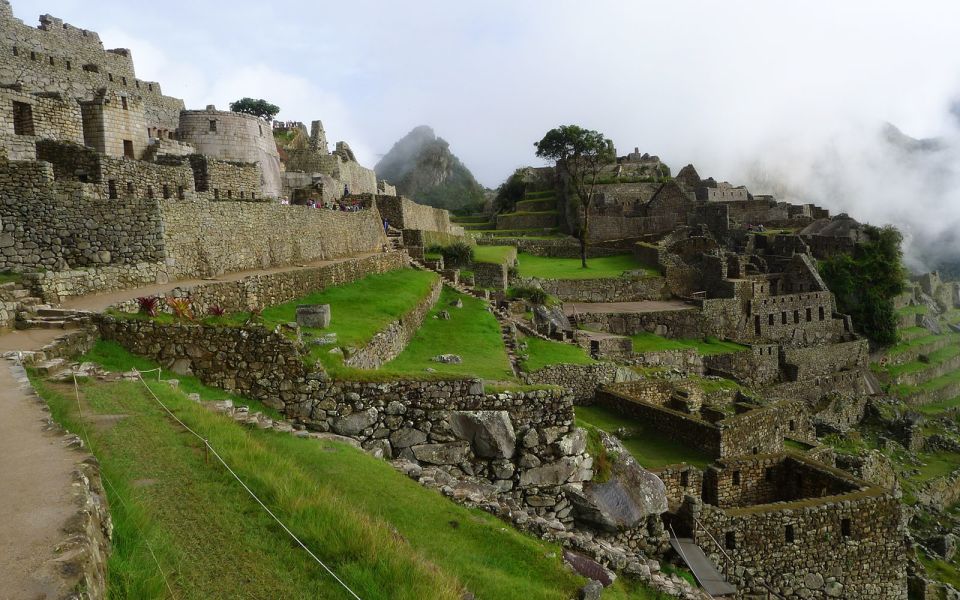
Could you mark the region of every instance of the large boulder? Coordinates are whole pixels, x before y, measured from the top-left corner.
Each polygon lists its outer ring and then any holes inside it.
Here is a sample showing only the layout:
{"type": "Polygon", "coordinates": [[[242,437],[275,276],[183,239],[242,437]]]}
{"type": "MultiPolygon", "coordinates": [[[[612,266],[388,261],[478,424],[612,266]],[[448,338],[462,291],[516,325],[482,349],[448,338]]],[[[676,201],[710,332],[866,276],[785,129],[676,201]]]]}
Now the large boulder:
{"type": "Polygon", "coordinates": [[[576,475],[579,469],[581,461],[576,457],[565,457],[556,461],[522,471],[520,475],[520,487],[532,487],[555,486],[564,484],[576,475]]]}
{"type": "Polygon", "coordinates": [[[346,436],[356,436],[364,430],[376,423],[378,416],[377,409],[371,408],[370,409],[350,414],[350,415],[333,420],[331,424],[332,429],[337,433],[346,436]]]}
{"type": "Polygon", "coordinates": [[[533,310],[533,322],[538,334],[555,337],[565,332],[573,332],[573,327],[560,306],[549,307],[542,305],[536,305],[533,310]]]}
{"type": "Polygon", "coordinates": [[[567,496],[574,508],[576,518],[610,532],[624,531],[645,524],[648,517],[666,512],[668,507],[665,484],[657,476],[642,468],[615,437],[601,432],[601,440],[612,464],[609,480],[602,482],[591,481],[578,485],[568,485],[565,489],[567,496]]]}
{"type": "Polygon", "coordinates": [[[456,411],[451,413],[449,418],[450,428],[458,438],[469,442],[475,454],[480,457],[499,459],[504,458],[508,459],[514,456],[516,448],[516,435],[508,413],[504,411],[456,411]]]}

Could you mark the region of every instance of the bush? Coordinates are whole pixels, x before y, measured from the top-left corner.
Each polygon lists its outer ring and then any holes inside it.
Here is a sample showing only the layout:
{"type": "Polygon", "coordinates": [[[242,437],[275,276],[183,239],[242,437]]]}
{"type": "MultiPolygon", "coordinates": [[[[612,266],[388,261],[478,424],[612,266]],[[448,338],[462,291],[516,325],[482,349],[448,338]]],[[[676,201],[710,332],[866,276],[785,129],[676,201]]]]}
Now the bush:
{"type": "Polygon", "coordinates": [[[511,298],[519,299],[522,298],[535,305],[544,305],[548,303],[549,299],[549,295],[543,290],[539,288],[526,286],[522,286],[520,287],[515,287],[510,289],[509,294],[511,298]]]}
{"type": "Polygon", "coordinates": [[[462,267],[470,265],[473,261],[474,255],[474,248],[468,244],[461,242],[457,242],[441,249],[441,253],[444,259],[444,265],[448,268],[462,267]]]}
{"type": "Polygon", "coordinates": [[[150,317],[154,317],[157,316],[157,311],[159,303],[159,297],[151,296],[146,296],[144,297],[137,297],[137,301],[140,313],[150,317]]]}
{"type": "Polygon", "coordinates": [[[881,228],[867,226],[866,230],[868,241],[856,245],[852,254],[839,254],[821,262],[819,268],[821,275],[836,298],[839,312],[852,315],[855,328],[876,344],[886,346],[896,343],[898,321],[893,299],[903,291],[906,272],[902,265],[901,233],[891,225],[881,228]]]}
{"type": "Polygon", "coordinates": [[[168,297],[166,300],[167,305],[170,307],[174,314],[179,319],[194,320],[194,317],[191,305],[189,299],[183,298],[168,297]]]}

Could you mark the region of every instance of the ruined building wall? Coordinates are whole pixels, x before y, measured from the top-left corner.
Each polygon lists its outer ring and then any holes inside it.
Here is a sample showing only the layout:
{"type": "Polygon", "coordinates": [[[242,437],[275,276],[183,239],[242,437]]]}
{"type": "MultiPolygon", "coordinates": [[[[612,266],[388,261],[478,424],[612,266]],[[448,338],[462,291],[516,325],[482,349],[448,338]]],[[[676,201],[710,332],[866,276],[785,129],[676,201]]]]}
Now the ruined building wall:
{"type": "Polygon", "coordinates": [[[164,240],[172,277],[213,276],[227,272],[263,268],[329,259],[366,252],[378,252],[386,242],[379,214],[375,209],[349,213],[259,202],[181,202],[172,200],[160,202],[164,228],[164,240]]]}
{"type": "Polygon", "coordinates": [[[391,226],[400,229],[410,229],[436,232],[461,236],[465,234],[463,228],[450,222],[449,211],[424,205],[418,204],[406,198],[398,196],[381,196],[376,196],[376,205],[382,217],[390,222],[391,226]]]}
{"type": "Polygon", "coordinates": [[[33,161],[13,162],[0,161],[0,221],[3,225],[3,232],[0,236],[0,267],[17,270],[42,268],[59,269],[67,265],[75,267],[92,266],[109,263],[124,264],[162,261],[165,256],[163,249],[162,226],[155,201],[133,198],[119,200],[103,200],[86,196],[80,182],[63,182],[55,185],[52,165],[33,161]]]}
{"type": "Polygon", "coordinates": [[[41,139],[53,139],[83,144],[82,120],[80,107],[74,100],[55,94],[37,94],[11,88],[0,88],[0,147],[7,148],[7,155],[10,160],[28,160],[35,157],[35,142],[41,139]],[[30,107],[25,109],[23,105],[30,107]]]}
{"type": "Polygon", "coordinates": [[[83,122],[84,143],[101,153],[117,158],[143,159],[147,148],[148,138],[143,103],[140,97],[102,89],[93,100],[81,102],[83,122]]]}
{"type": "Polygon", "coordinates": [[[279,156],[273,136],[270,124],[252,115],[208,109],[185,111],[181,112],[177,138],[195,147],[198,152],[219,160],[248,163],[259,163],[261,170],[261,194],[266,197],[278,198],[282,191],[279,156]]]}
{"type": "Polygon", "coordinates": [[[32,90],[61,93],[66,98],[91,100],[98,89],[106,88],[118,93],[141,96],[144,103],[144,113],[148,126],[170,132],[176,129],[183,103],[180,99],[164,96],[158,83],[136,79],[131,52],[125,49],[105,50],[99,36],[94,32],[75,27],[49,15],[40,16],[40,27],[30,27],[14,17],[8,0],[0,0],[0,38],[3,44],[0,53],[0,83],[20,83],[32,90]]]}
{"type": "Polygon", "coordinates": [[[228,201],[232,200],[247,201],[262,201],[269,200],[260,192],[261,171],[259,165],[246,163],[234,163],[213,159],[203,155],[197,154],[189,156],[189,162],[193,170],[197,197],[203,200],[214,201],[228,201]]]}

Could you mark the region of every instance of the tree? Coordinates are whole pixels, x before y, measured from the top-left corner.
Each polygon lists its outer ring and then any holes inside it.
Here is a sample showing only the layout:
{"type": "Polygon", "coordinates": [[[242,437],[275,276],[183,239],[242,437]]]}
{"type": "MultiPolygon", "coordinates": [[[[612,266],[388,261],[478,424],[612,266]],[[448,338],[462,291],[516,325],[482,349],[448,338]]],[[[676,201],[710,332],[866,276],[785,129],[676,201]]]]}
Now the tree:
{"type": "Polygon", "coordinates": [[[536,156],[555,161],[558,174],[564,174],[582,210],[576,235],[580,242],[582,267],[587,268],[586,256],[589,232],[589,219],[595,197],[598,176],[604,166],[615,161],[615,152],[612,141],[604,138],[603,134],[593,130],[588,130],[576,125],[565,125],[550,130],[540,141],[535,143],[536,156]]]}
{"type": "Polygon", "coordinates": [[[229,104],[230,111],[254,115],[267,121],[272,120],[276,114],[280,111],[279,107],[263,99],[256,99],[245,97],[229,104]]]}
{"type": "Polygon", "coordinates": [[[841,253],[824,260],[820,266],[821,275],[836,298],[839,311],[852,315],[855,327],[875,343],[882,346],[889,346],[897,341],[897,317],[893,299],[903,291],[907,274],[902,264],[901,233],[891,225],[882,228],[866,226],[867,241],[856,245],[852,254],[841,253]]]}

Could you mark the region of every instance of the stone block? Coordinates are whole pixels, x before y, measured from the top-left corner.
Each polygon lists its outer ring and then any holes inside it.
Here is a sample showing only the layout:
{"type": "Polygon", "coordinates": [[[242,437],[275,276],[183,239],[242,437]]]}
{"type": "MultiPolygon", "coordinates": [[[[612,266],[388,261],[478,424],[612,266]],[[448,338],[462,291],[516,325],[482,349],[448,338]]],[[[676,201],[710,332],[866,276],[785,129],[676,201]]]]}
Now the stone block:
{"type": "Polygon", "coordinates": [[[300,327],[323,328],[329,327],[331,319],[331,312],[329,303],[319,305],[298,305],[296,311],[296,322],[300,327]]]}

